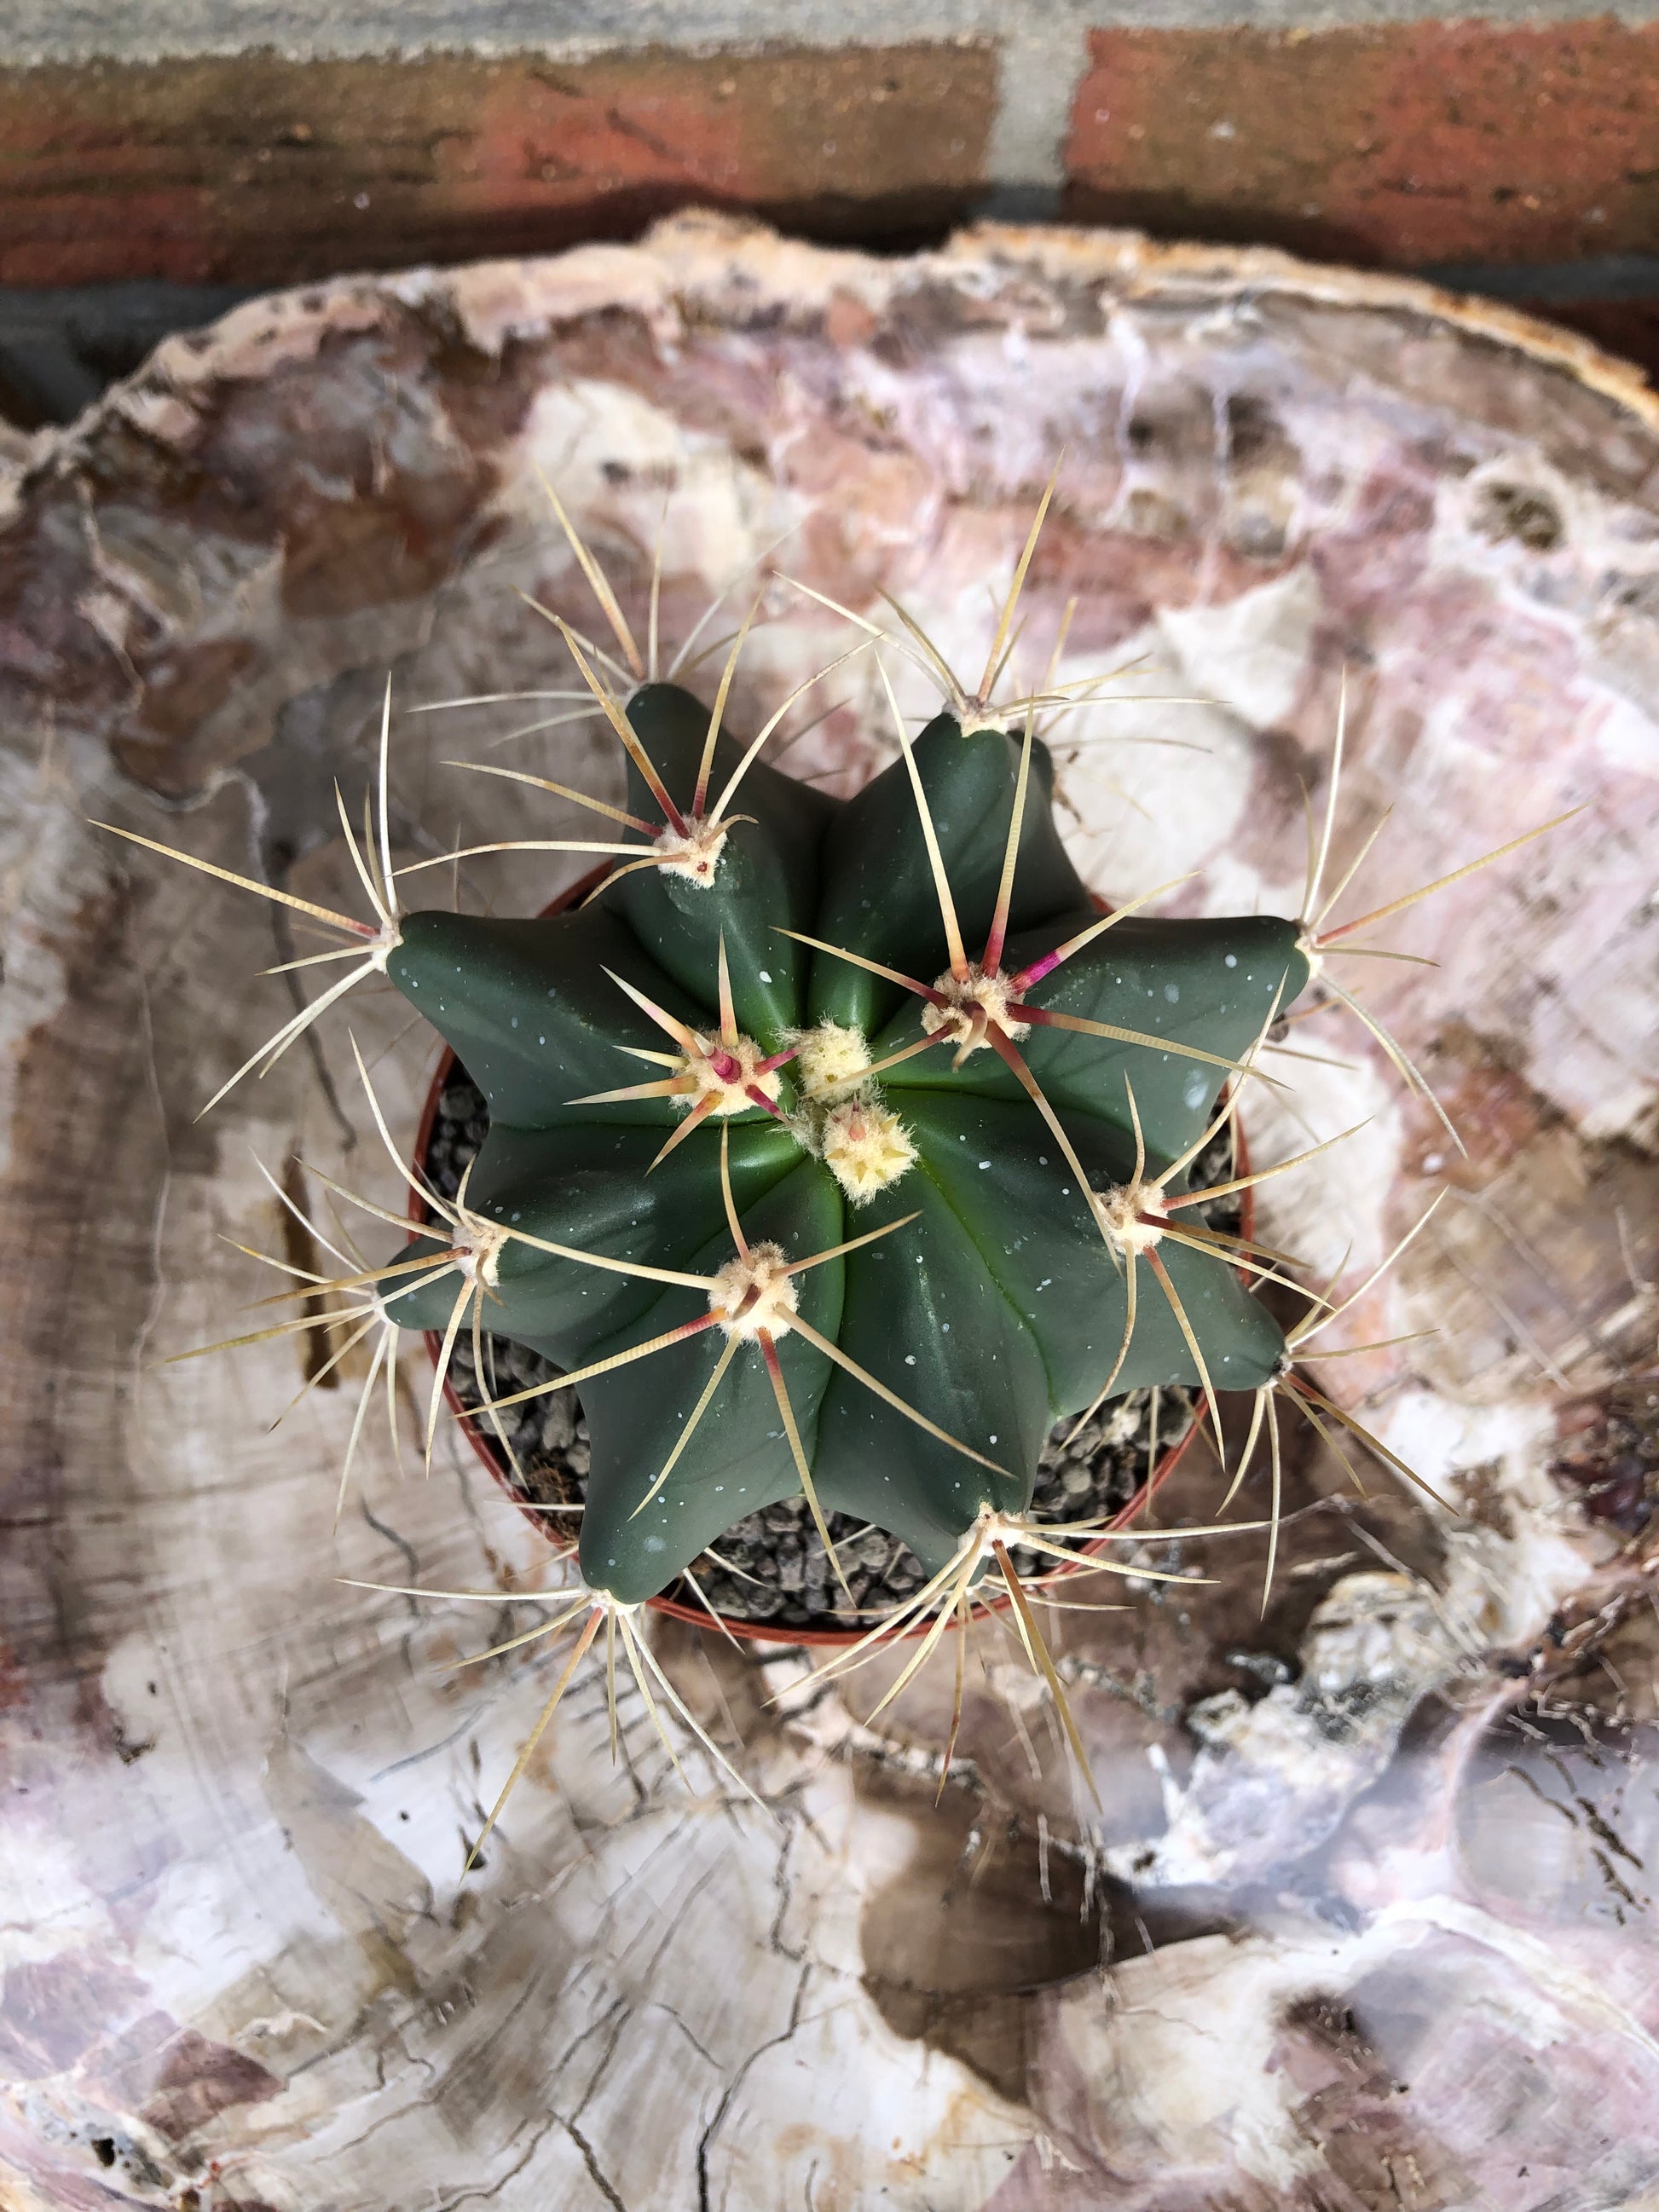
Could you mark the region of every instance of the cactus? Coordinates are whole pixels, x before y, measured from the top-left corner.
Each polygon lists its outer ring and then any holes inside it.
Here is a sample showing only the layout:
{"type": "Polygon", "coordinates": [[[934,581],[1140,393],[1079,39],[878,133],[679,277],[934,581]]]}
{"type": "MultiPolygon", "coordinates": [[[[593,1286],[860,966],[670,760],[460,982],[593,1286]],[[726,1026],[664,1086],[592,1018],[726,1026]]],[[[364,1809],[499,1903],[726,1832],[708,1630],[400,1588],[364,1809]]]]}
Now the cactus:
{"type": "MultiPolygon", "coordinates": [[[[464,1201],[494,1246],[483,1265],[489,1328],[553,1358],[578,1378],[593,1450],[580,1559],[588,1585],[630,1604],[659,1591],[740,1516],[804,1490],[820,1516],[840,1509],[900,1535],[936,1572],[985,1512],[1017,1519],[1028,1504],[1039,1449],[1054,1422],[1116,1389],[1186,1381],[1212,1391],[1259,1387],[1285,1356],[1281,1330],[1239,1280],[1237,1247],[1188,1220],[1187,1164],[1210,1135],[1221,1086],[1308,972],[1293,924],[1270,918],[1175,921],[1095,912],[1054,828],[1049,757],[1039,740],[941,714],[856,799],[839,803],[744,757],[686,691],[659,683],[629,701],[630,847],[663,858],[617,874],[579,910],[531,921],[411,913],[386,972],[460,1055],[489,1101],[491,1126],[464,1201]]],[[[434,1279],[386,1297],[393,1320],[452,1334],[468,1291],[454,1261],[434,1279]]],[[[405,1256],[444,1265],[435,1236],[405,1256]]]]}
{"type": "MultiPolygon", "coordinates": [[[[1054,769],[1036,717],[1077,703],[1077,686],[994,702],[1047,495],[1006,597],[980,686],[969,693],[908,617],[890,635],[862,619],[896,732],[897,758],[848,801],[834,800],[758,758],[803,684],[744,746],[723,725],[748,621],[728,654],[711,714],[688,691],[641,654],[611,586],[552,500],[620,647],[620,659],[551,617],[628,759],[623,807],[508,769],[483,770],[583,805],[606,820],[605,840],[514,840],[468,849],[600,853],[613,864],[586,903],[544,919],[506,921],[402,908],[388,836],[389,690],[381,721],[378,799],[360,847],[342,800],[341,820],[374,919],[359,921],[122,830],[116,833],[301,912],[345,943],[295,964],[352,963],[220,1088],[271,1066],[361,978],[381,972],[457,1052],[489,1101],[490,1133],[452,1200],[425,1186],[368,1095],[388,1152],[427,1194],[430,1228],[378,1263],[343,1230],[339,1278],[290,1291],[308,1310],[228,1342],[345,1328],[320,1374],[374,1339],[340,1480],[342,1498],[377,1380],[396,1436],[395,1357],[404,1331],[436,1331],[442,1344],[426,1421],[429,1457],[446,1367],[462,1328],[516,1340],[566,1370],[550,1388],[580,1390],[593,1449],[579,1549],[585,1591],[532,1636],[585,1626],[508,1789],[604,1619],[618,1634],[654,1717],[656,1691],[718,1759],[631,1619],[739,1518],[803,1493],[836,1568],[826,1516],[839,1510],[902,1537],[927,1571],[915,1595],[827,1671],[855,1663],[873,1638],[925,1627],[896,1695],[993,1566],[1081,1759],[1081,1746],[1008,1548],[1018,1543],[1073,1565],[1092,1527],[1040,1528],[1026,1517],[1040,1447],[1054,1421],[1146,1384],[1198,1387],[1222,1451],[1221,1392],[1254,1394],[1224,1513],[1267,1435],[1271,1588],[1279,1520],[1281,1403],[1334,1441],[1339,1425],[1408,1480],[1413,1472],[1299,1370],[1311,1345],[1376,1279],[1336,1306],[1282,1275],[1283,1256],[1205,1225],[1194,1208],[1323,1151],[1197,1190],[1191,1168],[1232,1112],[1270,1030],[1310,982],[1369,1028],[1407,1085],[1439,1106],[1394,1039],[1327,969],[1354,934],[1529,841],[1524,836],[1357,920],[1326,927],[1372,842],[1322,900],[1338,802],[1342,722],[1299,916],[1168,921],[1139,912],[1170,884],[1115,912],[1098,912],[1066,854],[1053,817],[1054,769]],[[878,654],[902,651],[940,679],[945,705],[913,741],[878,654]],[[1309,1302],[1288,1334],[1250,1288],[1265,1277],[1309,1302]]],[[[397,1218],[331,1183],[372,1218],[397,1218]]]]}

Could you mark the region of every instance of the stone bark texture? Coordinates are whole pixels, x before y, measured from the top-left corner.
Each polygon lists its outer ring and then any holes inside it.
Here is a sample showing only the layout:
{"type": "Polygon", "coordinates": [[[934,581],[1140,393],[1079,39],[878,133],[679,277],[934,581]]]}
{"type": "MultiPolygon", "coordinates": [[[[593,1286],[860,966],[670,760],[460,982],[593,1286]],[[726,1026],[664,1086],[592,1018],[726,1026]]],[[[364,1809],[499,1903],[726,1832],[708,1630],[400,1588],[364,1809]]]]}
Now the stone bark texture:
{"type": "MultiPolygon", "coordinates": [[[[1391,279],[1127,235],[983,228],[908,259],[790,243],[707,217],[635,246],[340,282],[258,300],[40,437],[0,479],[0,2191],[19,2212],[1642,2204],[1659,2189],[1654,1330],[1659,1322],[1659,410],[1636,375],[1570,337],[1391,279]],[[1398,896],[1571,805],[1550,838],[1401,917],[1382,940],[1439,963],[1352,963],[1350,981],[1437,1085],[1465,1157],[1340,1005],[1298,1024],[1251,1104],[1261,1160],[1365,1121],[1304,1174],[1263,1185],[1261,1233],[1353,1288],[1445,1188],[1440,1211],[1340,1333],[1415,1340],[1321,1371],[1449,1502],[1287,1431],[1286,1523],[1264,1614],[1260,1525],[1223,1540],[1182,1539],[1220,1492],[1190,1455],[1130,1563],[1192,1577],[1083,1584],[1050,1618],[1104,1808],[1067,1771],[1059,1732],[1006,1638],[975,1638],[958,1754],[939,1793],[954,1670],[947,1656],[873,1720],[892,1661],[847,1687],[661,1623],[653,1638],[679,1692],[722,1741],[767,1809],[686,1748],[681,1780],[630,1684],[611,1764],[602,1668],[580,1674],[474,1875],[460,1876],[484,1810],[557,1674],[557,1652],[525,1650],[447,1672],[525,1626],[547,1554],[447,1426],[428,1479],[373,1425],[337,1532],[334,1492],[356,1397],[348,1368],[274,1423],[307,1378],[291,1341],[162,1366],[217,1336],[276,1279],[239,1247],[309,1267],[330,1212],[297,1158],[397,1206],[347,1042],[355,1035],[400,1135],[410,1131],[435,1055],[392,994],[363,994],[204,1121],[204,1099],[293,1006],[294,980],[262,970],[314,948],[252,899],[109,839],[108,818],[330,904],[350,906],[333,783],[356,810],[389,669],[397,701],[392,814],[399,865],[494,835],[581,835],[574,811],[444,765],[471,757],[620,793],[614,749],[592,721],[556,722],[565,702],[412,713],[478,692],[557,690],[570,683],[556,638],[524,595],[589,626],[597,619],[536,471],[546,472],[641,617],[663,529],[663,635],[682,640],[714,592],[774,563],[848,605],[902,598],[951,655],[977,665],[1032,508],[1066,454],[1033,575],[1020,665],[1039,674],[1067,600],[1079,600],[1061,675],[1123,664],[1117,702],[1058,735],[1061,787],[1079,866],[1108,897],[1203,869],[1177,910],[1296,909],[1305,862],[1302,786],[1322,805],[1346,670],[1349,757],[1333,849],[1342,867],[1392,808],[1343,914],[1398,896]],[[482,1602],[386,1595],[361,1583],[482,1593],[482,1602]]],[[[747,726],[842,646],[817,604],[774,586],[735,691],[747,726]]],[[[890,755],[859,671],[845,671],[774,743],[848,791],[890,755]]],[[[563,881],[559,862],[515,855],[461,872],[475,911],[528,912],[563,881]]]]}

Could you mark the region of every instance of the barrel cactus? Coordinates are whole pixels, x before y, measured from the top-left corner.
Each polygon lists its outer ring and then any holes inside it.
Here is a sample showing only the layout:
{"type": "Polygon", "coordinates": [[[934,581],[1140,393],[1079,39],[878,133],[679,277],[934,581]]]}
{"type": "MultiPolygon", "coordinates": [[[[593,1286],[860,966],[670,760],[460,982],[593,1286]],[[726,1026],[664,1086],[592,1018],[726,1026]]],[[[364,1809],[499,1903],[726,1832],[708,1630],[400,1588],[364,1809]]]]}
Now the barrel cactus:
{"type": "Polygon", "coordinates": [[[1234,1070],[1308,973],[1294,923],[1269,917],[1173,921],[1097,912],[1063,850],[1051,813],[1052,766],[1040,739],[943,713],[854,799],[835,800],[745,756],[688,691],[659,682],[627,702],[629,859],[586,905],[541,920],[497,921],[435,910],[405,915],[386,973],[458,1053],[489,1101],[490,1127],[455,1223],[398,1258],[434,1264],[414,1289],[386,1285],[387,1312],[402,1325],[453,1334],[475,1279],[487,1297],[487,1327],[558,1362],[581,1392],[593,1453],[579,1556],[586,1584],[630,1604],[661,1590],[738,1519],[803,1490],[820,1518],[840,1510],[899,1535],[937,1572],[985,1516],[1018,1519],[1053,1424],[1114,1390],[1183,1382],[1215,1390],[1258,1388],[1285,1357],[1281,1329],[1240,1279],[1238,1246],[1194,1220],[1186,1176],[1234,1070]]]}
{"type": "Polygon", "coordinates": [[[1259,1176],[1194,1189],[1194,1164],[1233,1110],[1269,1030],[1310,982],[1370,1026],[1407,1084],[1428,1086],[1327,963],[1356,934],[1440,887],[1431,884],[1353,921],[1327,923],[1367,851],[1322,897],[1336,807],[1341,727],[1300,915],[1176,920],[1098,908],[1066,856],[1053,817],[1054,769],[1035,717],[1070,702],[1063,688],[994,703],[1036,527],[1015,574],[979,687],[969,692],[907,617],[889,634],[857,615],[893,718],[897,757],[851,799],[833,799],[759,757],[795,695],[744,744],[724,726],[747,623],[732,642],[711,709],[656,666],[653,586],[651,655],[553,500],[617,640],[614,654],[550,616],[628,760],[621,807],[513,769],[489,769],[595,811],[605,836],[470,848],[599,853],[611,865],[584,902],[534,920],[404,908],[387,830],[390,692],[381,723],[378,809],[360,844],[339,811],[374,918],[358,921],[200,860],[191,862],[335,930],[349,967],[229,1079],[269,1066],[361,977],[382,973],[457,1053],[489,1102],[488,1139],[450,1198],[401,1156],[369,1091],[382,1139],[426,1198],[429,1225],[377,1261],[346,1236],[337,1279],[306,1276],[291,1295],[306,1310],[232,1342],[319,1328],[345,1333],[323,1371],[368,1336],[375,1339],[341,1489],[379,1376],[396,1430],[393,1363],[404,1332],[437,1336],[439,1385],[461,1330],[513,1340],[563,1370],[531,1390],[577,1389],[592,1445],[578,1548],[583,1589],[541,1635],[586,1620],[537,1735],[604,1620],[618,1631],[635,1670],[696,1729],[630,1618],[740,1519],[803,1494],[839,1572],[827,1516],[850,1514],[908,1543],[926,1570],[920,1590],[872,1635],[930,1624],[901,1686],[993,1566],[1029,1650],[1072,1722],[1009,1553],[1018,1543],[1073,1562],[1092,1528],[1046,1528],[1027,1518],[1040,1449],[1055,1422],[1141,1386],[1196,1387],[1223,1454],[1220,1394],[1255,1394],[1228,1504],[1267,1432],[1276,1535],[1280,1394],[1334,1442],[1340,1424],[1403,1474],[1411,1472],[1298,1370],[1310,1340],[1345,1310],[1313,1293],[1288,1334],[1253,1289],[1285,1259],[1204,1223],[1201,1205],[1259,1176]],[[897,647],[939,676],[945,705],[912,739],[880,656],[897,647]]]}

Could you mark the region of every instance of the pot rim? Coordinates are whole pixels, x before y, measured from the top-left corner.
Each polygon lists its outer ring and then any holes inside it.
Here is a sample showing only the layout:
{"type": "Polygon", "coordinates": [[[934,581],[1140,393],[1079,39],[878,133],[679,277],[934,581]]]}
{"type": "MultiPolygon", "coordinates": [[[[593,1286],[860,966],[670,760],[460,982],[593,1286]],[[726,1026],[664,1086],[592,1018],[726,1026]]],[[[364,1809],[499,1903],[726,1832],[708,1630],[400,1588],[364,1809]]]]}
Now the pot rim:
{"type": "MultiPolygon", "coordinates": [[[[872,1633],[871,1628],[827,1629],[796,1628],[726,1616],[713,1607],[696,1607],[660,1594],[645,1601],[650,1610],[708,1633],[721,1633],[738,1641],[796,1647],[848,1648],[872,1633]]],[[[1082,1571],[1084,1561],[1100,1556],[1113,1535],[1126,1528],[1143,1511],[1177,1468],[1198,1434],[1199,1420],[1194,1417],[1182,1435],[1167,1448],[1144,1484],[1101,1533],[1080,1547],[1075,1564],[1058,1564],[1040,1577],[1044,1583],[1060,1582],[1082,1571]]],[[[551,1534],[545,1517],[514,1494],[484,1434],[447,1376],[443,1396],[479,1459],[513,1504],[544,1540],[551,1534]]],[[[458,1057],[452,1048],[443,1047],[425,1097],[411,1158],[422,1165],[441,1094],[458,1057]]],[[[547,903],[536,918],[547,918],[568,910],[598,889],[611,872],[611,863],[601,862],[547,903]]],[[[425,1226],[423,1194],[411,1182],[408,1199],[410,1243],[425,1226]]],[[[1243,1127],[1235,1116],[1236,1164],[1239,1174],[1249,1174],[1249,1157],[1243,1127]]],[[[1247,1239],[1253,1234],[1254,1191],[1248,1188],[1241,1194],[1242,1231],[1247,1239]]],[[[900,1643],[927,1632],[927,1620],[893,1632],[884,1640],[900,1643]]],[[[1006,1593],[981,1601],[987,1611],[1009,1610],[1012,1599],[1006,1593]]],[[[425,1331],[422,1336],[434,1368],[441,1351],[437,1332],[425,1331]]],[[[1108,911],[1108,902],[1091,890],[1089,896],[1101,912],[1108,911]]]]}

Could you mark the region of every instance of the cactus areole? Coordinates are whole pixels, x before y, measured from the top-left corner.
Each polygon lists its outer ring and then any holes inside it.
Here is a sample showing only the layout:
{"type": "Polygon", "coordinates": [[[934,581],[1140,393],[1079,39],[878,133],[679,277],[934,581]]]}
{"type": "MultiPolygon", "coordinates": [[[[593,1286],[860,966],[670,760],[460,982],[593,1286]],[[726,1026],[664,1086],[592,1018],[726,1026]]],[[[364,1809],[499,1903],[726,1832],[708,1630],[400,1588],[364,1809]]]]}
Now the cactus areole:
{"type": "MultiPolygon", "coordinates": [[[[1024,1512],[1042,1446],[1057,1419],[1146,1384],[1254,1391],[1283,1367],[1285,1337],[1236,1271],[1237,1253],[1182,1212],[1188,1166],[1231,1073],[1309,977],[1294,921],[1100,916],[1064,851],[1052,817],[1052,763],[1040,740],[940,714],[858,795],[842,802],[745,757],[726,735],[707,755],[708,708],[673,684],[648,684],[632,696],[629,809],[638,848],[583,905],[530,921],[407,913],[385,972],[462,1059],[489,1103],[490,1129],[463,1193],[489,1331],[532,1347],[576,1376],[592,1449],[579,1559],[587,1585],[628,1605],[654,1596],[743,1516],[805,1490],[816,1514],[854,1514],[902,1539],[937,1572],[983,1516],[1024,1512]],[[743,769],[733,812],[704,805],[743,769]]],[[[384,1305],[400,1327],[453,1328],[455,1265],[436,1275],[387,1279],[384,1305]]],[[[399,1261],[452,1249],[434,1231],[399,1261]]]]}

